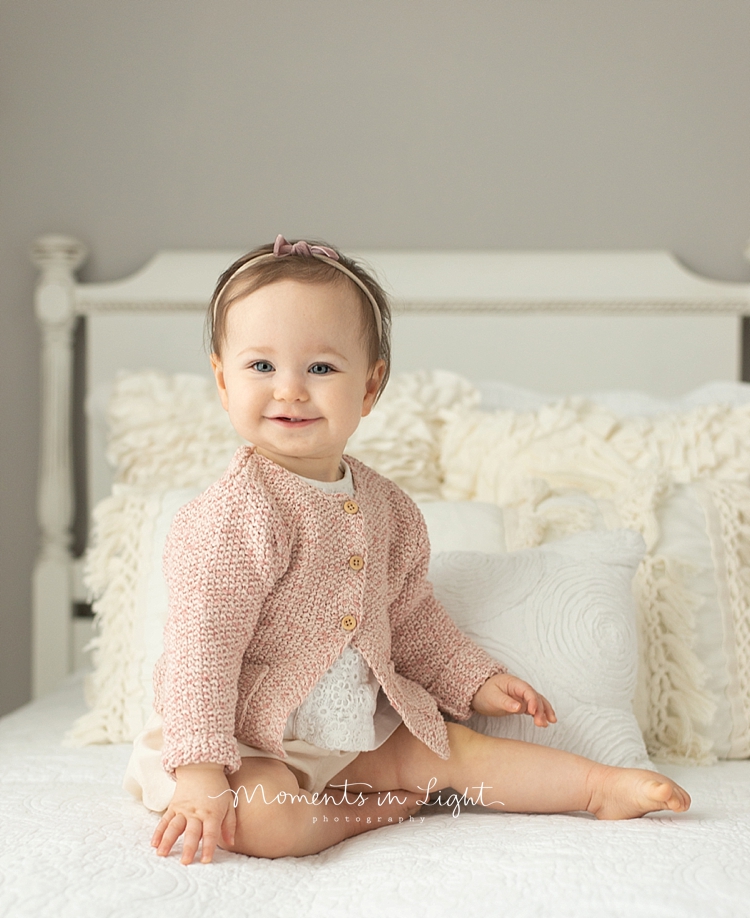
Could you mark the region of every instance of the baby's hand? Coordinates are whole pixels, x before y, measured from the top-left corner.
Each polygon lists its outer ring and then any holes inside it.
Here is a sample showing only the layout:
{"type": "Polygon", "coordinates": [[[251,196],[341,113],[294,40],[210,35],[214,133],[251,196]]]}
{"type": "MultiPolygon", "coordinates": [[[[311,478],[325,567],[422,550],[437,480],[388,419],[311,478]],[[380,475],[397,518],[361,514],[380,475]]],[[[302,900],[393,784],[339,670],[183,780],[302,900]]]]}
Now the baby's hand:
{"type": "Polygon", "coordinates": [[[483,715],[498,716],[527,713],[533,716],[535,726],[544,727],[557,721],[556,715],[549,701],[524,681],[506,673],[494,675],[487,680],[474,695],[471,706],[474,711],[483,715]]]}
{"type": "Polygon", "coordinates": [[[151,841],[159,856],[167,856],[178,838],[184,833],[182,864],[191,864],[202,838],[201,863],[211,862],[220,834],[227,846],[233,845],[237,818],[234,806],[234,795],[229,789],[229,784],[222,765],[213,763],[197,763],[178,767],[176,771],[177,785],[172,801],[157,826],[151,841]]]}

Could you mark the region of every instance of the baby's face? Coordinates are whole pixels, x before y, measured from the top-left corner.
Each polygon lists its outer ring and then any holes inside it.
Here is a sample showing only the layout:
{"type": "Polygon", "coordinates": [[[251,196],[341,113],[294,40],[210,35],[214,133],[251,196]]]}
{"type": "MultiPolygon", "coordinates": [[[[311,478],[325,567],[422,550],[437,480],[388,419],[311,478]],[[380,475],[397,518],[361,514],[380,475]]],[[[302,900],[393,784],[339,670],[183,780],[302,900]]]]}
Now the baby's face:
{"type": "Polygon", "coordinates": [[[297,474],[320,480],[337,480],[343,448],[363,417],[371,411],[384,371],[383,360],[370,367],[365,348],[360,300],[349,284],[310,284],[286,279],[264,287],[233,304],[228,311],[225,342],[220,356],[212,355],[212,363],[222,403],[237,433],[256,446],[258,452],[297,474]]]}

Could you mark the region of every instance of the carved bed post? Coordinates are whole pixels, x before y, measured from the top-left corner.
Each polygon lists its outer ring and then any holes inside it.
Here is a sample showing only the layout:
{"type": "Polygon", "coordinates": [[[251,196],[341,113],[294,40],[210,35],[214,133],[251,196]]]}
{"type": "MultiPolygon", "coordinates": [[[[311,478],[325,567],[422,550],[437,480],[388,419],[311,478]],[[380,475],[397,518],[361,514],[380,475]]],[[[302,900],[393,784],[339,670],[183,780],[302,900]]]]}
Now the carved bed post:
{"type": "Polygon", "coordinates": [[[84,260],[88,252],[83,244],[71,237],[50,235],[38,238],[32,246],[31,259],[42,270],[35,292],[35,314],[42,335],[41,384],[42,393],[39,477],[37,512],[41,533],[41,545],[34,571],[32,599],[32,689],[35,698],[53,688],[68,674],[71,654],[72,610],[72,556],[70,551],[73,498],[71,431],[72,343],[76,317],[74,272],[84,260]]]}

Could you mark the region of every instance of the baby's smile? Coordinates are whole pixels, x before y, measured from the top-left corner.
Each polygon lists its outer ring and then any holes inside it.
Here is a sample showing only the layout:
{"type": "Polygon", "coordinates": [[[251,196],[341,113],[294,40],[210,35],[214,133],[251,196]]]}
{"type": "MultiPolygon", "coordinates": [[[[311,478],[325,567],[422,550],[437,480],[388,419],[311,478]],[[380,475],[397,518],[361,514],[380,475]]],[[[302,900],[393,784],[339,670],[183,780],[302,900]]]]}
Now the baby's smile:
{"type": "Polygon", "coordinates": [[[267,419],[283,427],[296,427],[301,428],[310,426],[321,418],[308,418],[281,416],[267,417],[267,419]]]}

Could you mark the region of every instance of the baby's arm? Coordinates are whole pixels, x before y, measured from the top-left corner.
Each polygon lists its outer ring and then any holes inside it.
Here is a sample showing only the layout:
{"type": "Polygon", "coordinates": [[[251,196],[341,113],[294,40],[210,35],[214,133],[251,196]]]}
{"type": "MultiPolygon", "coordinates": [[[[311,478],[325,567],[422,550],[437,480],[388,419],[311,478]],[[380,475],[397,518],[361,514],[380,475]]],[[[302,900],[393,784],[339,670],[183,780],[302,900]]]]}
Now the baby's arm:
{"type": "Polygon", "coordinates": [[[472,715],[471,703],[475,694],[493,675],[507,672],[506,667],[488,654],[458,628],[434,594],[432,586],[427,577],[430,557],[430,547],[425,523],[417,507],[409,502],[404,509],[411,509],[408,532],[399,540],[407,556],[403,558],[408,569],[399,593],[390,607],[392,658],[398,673],[423,686],[433,697],[442,710],[457,720],[465,720],[472,715]]]}
{"type": "Polygon", "coordinates": [[[245,479],[235,486],[230,473],[177,513],[170,529],[164,552],[164,569],[169,595],[169,611],[164,632],[164,651],[154,671],[155,707],[163,718],[162,766],[172,775],[177,767],[195,763],[222,763],[229,774],[241,766],[235,733],[238,704],[242,703],[240,677],[244,655],[251,641],[262,605],[287,566],[286,536],[278,531],[274,516],[245,479]]]}
{"type": "Polygon", "coordinates": [[[233,487],[229,474],[176,515],[167,540],[163,564],[169,591],[169,614],[165,628],[165,650],[155,669],[155,708],[162,714],[164,739],[162,765],[178,782],[171,802],[151,840],[158,854],[166,855],[184,832],[182,864],[191,863],[202,839],[202,861],[210,861],[220,837],[230,846],[235,829],[234,797],[226,776],[241,766],[235,731],[243,656],[251,640],[262,604],[286,566],[285,541],[279,536],[265,505],[253,499],[254,491],[242,478],[242,487],[233,487]]]}
{"type": "Polygon", "coordinates": [[[430,556],[429,541],[426,526],[418,508],[412,504],[411,537],[408,541],[413,551],[410,567],[400,594],[391,610],[393,659],[399,672],[426,688],[444,711],[459,720],[467,719],[474,712],[495,716],[529,713],[537,726],[544,726],[556,721],[554,710],[547,699],[522,680],[508,673],[506,667],[495,660],[460,630],[436,598],[427,576],[430,556]]]}
{"type": "Polygon", "coordinates": [[[159,856],[167,856],[178,838],[184,833],[182,864],[191,864],[202,838],[201,863],[207,863],[211,861],[219,839],[223,839],[225,846],[233,846],[236,821],[233,793],[230,789],[223,765],[216,763],[200,763],[180,766],[175,771],[177,784],[173,798],[154,832],[151,843],[159,856]]]}

